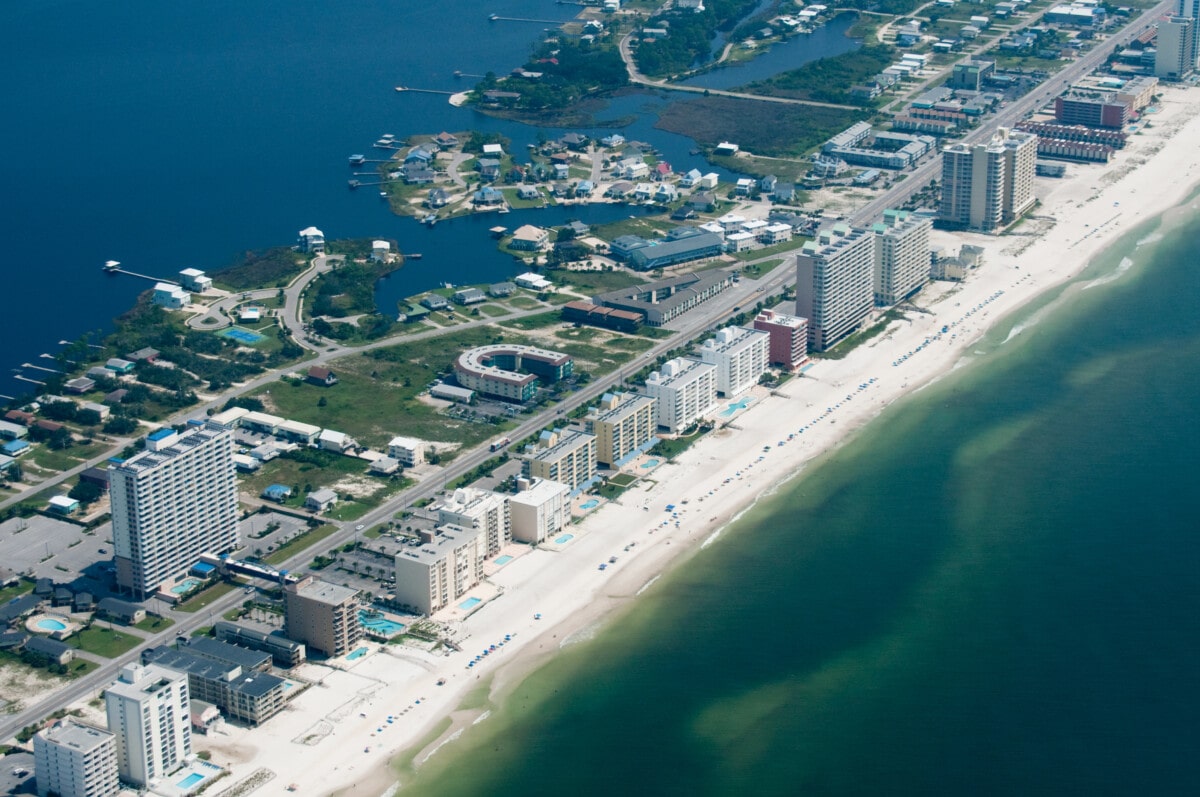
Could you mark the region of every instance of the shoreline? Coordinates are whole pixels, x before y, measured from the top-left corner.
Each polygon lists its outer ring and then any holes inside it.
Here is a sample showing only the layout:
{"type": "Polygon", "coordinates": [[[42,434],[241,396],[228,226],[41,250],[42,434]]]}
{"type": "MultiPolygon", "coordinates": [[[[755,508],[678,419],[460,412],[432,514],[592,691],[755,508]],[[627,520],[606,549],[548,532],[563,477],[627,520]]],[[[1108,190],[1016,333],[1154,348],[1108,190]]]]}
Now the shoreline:
{"type": "Polygon", "coordinates": [[[820,360],[807,376],[789,381],[774,396],[756,387],[750,407],[732,418],[738,429],[716,429],[681,456],[651,472],[651,488],[623,494],[618,503],[598,509],[570,529],[577,538],[559,551],[533,550],[504,567],[491,579],[505,594],[459,624],[465,648],[486,647],[510,633],[512,641],[471,671],[465,667],[472,654],[430,655],[409,649],[372,645],[373,652],[343,671],[312,664],[323,684],[299,695],[287,712],[293,719],[273,721],[257,731],[229,728],[228,740],[209,737],[216,761],[232,766],[231,785],[264,767],[282,773],[256,793],[285,794],[289,780],[303,785],[303,792],[379,794],[393,790],[399,777],[392,760],[411,757],[417,767],[432,754],[450,754],[441,746],[485,715],[482,709],[461,708],[468,693],[487,685],[487,703],[500,706],[513,687],[562,647],[590,638],[649,586],[727,530],[730,523],[843,443],[891,404],[943,377],[974,358],[973,349],[982,336],[1036,299],[1080,275],[1100,252],[1137,225],[1181,204],[1200,183],[1200,98],[1177,88],[1165,90],[1163,112],[1148,118],[1155,123],[1110,165],[1074,164],[1071,177],[1056,183],[1038,180],[1041,208],[1015,235],[1000,237],[935,233],[935,241],[981,244],[987,248],[986,263],[964,283],[932,283],[915,300],[931,314],[913,313],[841,360],[820,360]],[[321,738],[298,764],[295,733],[324,722],[337,743],[321,738]],[[429,742],[426,737],[448,717],[451,726],[429,742]],[[595,568],[612,554],[620,559],[604,573],[595,568]],[[389,734],[384,732],[388,715],[400,715],[389,734]],[[663,511],[667,503],[676,504],[676,515],[663,511]]]}

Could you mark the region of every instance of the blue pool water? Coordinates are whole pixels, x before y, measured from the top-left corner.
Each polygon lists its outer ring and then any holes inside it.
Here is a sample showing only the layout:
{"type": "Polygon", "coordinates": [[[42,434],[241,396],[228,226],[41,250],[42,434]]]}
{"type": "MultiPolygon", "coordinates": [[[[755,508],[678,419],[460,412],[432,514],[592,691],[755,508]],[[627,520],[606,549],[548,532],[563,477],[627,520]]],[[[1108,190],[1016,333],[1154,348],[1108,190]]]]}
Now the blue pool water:
{"type": "Polygon", "coordinates": [[[348,654],[347,657],[348,660],[356,660],[366,655],[369,649],[365,647],[361,647],[348,654]]]}
{"type": "Polygon", "coordinates": [[[473,608],[482,602],[481,599],[475,597],[471,597],[458,605],[460,609],[467,610],[473,608]]]}
{"type": "Polygon", "coordinates": [[[554,542],[557,544],[565,544],[573,539],[573,534],[563,534],[556,538],[555,538],[554,542]]]}
{"type": "Polygon", "coordinates": [[[67,625],[59,620],[51,619],[41,619],[36,624],[37,628],[44,631],[61,631],[66,629],[67,625]]]}
{"type": "Polygon", "coordinates": [[[660,459],[648,459],[640,466],[641,468],[648,469],[656,467],[660,464],[660,459]]]}
{"type": "Polygon", "coordinates": [[[177,595],[181,595],[190,591],[201,583],[195,579],[188,579],[175,586],[170,588],[170,592],[177,595]]]}
{"type": "Polygon", "coordinates": [[[364,628],[376,634],[389,637],[398,634],[405,628],[404,624],[393,621],[386,618],[372,615],[364,611],[359,611],[359,619],[364,628]]]}
{"type": "Polygon", "coordinates": [[[738,411],[746,408],[751,401],[751,399],[747,397],[728,404],[727,409],[723,411],[719,414],[723,417],[730,417],[738,411]]]}
{"type": "Polygon", "coordinates": [[[193,773],[176,783],[176,786],[181,789],[189,789],[205,779],[204,775],[197,773],[193,773]]]}
{"type": "Polygon", "coordinates": [[[222,331],[217,334],[236,340],[243,343],[252,344],[256,343],[264,339],[263,335],[234,327],[222,331]]]}
{"type": "Polygon", "coordinates": [[[592,509],[599,505],[599,501],[595,499],[589,499],[580,505],[579,509],[584,511],[592,509]]]}
{"type": "Polygon", "coordinates": [[[513,560],[513,556],[509,555],[504,555],[497,557],[493,562],[497,565],[504,565],[513,560]]]}

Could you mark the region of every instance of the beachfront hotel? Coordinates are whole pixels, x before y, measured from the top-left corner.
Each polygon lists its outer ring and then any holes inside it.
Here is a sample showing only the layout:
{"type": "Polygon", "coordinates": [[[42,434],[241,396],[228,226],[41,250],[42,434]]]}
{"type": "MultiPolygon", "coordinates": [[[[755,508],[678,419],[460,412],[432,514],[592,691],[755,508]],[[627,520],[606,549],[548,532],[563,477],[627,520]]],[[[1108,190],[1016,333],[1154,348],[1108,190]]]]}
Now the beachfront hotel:
{"type": "Polygon", "coordinates": [[[1189,16],[1173,16],[1159,22],[1154,63],[1154,76],[1170,80],[1181,80],[1193,73],[1196,68],[1197,58],[1195,33],[1200,21],[1189,16]]]}
{"type": "Polygon", "coordinates": [[[153,433],[146,440],[147,450],[109,468],[116,578],[118,586],[142,600],[155,593],[165,583],[182,575],[205,554],[220,554],[238,547],[238,502],[232,431],[211,421],[179,433],[167,428],[153,433]]]}
{"type": "Polygon", "coordinates": [[[80,723],[69,717],[38,732],[33,739],[36,780],[39,797],[55,794],[61,797],[111,797],[120,791],[117,762],[116,737],[108,731],[80,723]]]}
{"type": "Polygon", "coordinates": [[[395,556],[395,599],[399,603],[428,616],[450,605],[483,579],[484,547],[481,530],[449,524],[437,527],[434,531],[420,530],[420,546],[405,546],[395,556]]]}
{"type": "Polygon", "coordinates": [[[542,432],[535,449],[525,457],[522,475],[556,481],[567,486],[573,495],[587,488],[596,479],[597,461],[597,438],[593,435],[578,431],[555,431],[542,432]]]}
{"type": "Polygon", "coordinates": [[[597,462],[606,467],[619,467],[633,457],[648,450],[657,440],[656,408],[657,400],[650,396],[627,393],[605,393],[600,400],[599,407],[591,410],[585,419],[585,430],[596,437],[597,462]]]}
{"type": "Polygon", "coordinates": [[[697,422],[716,407],[717,366],[692,358],[675,358],[663,364],[659,371],[652,372],[646,379],[645,390],[647,394],[657,399],[657,426],[674,433],[682,432],[697,422]]]}
{"type": "Polygon", "coordinates": [[[538,380],[551,384],[571,376],[573,369],[573,359],[566,354],[518,344],[499,344],[480,347],[463,352],[454,362],[454,372],[461,386],[493,397],[520,402],[530,401],[536,396],[538,380]]]}
{"type": "Polygon", "coordinates": [[[309,577],[285,586],[285,635],[292,640],[304,643],[309,650],[316,650],[331,658],[350,653],[363,636],[363,630],[358,614],[359,607],[358,590],[309,577]]]}
{"type": "Polygon", "coordinates": [[[796,257],[797,282],[796,295],[796,313],[808,319],[809,349],[823,352],[857,329],[868,316],[874,307],[873,281],[875,240],[873,232],[843,224],[839,224],[818,232],[817,240],[806,242],[796,257]]]}
{"type": "Polygon", "coordinates": [[[522,478],[517,481],[517,493],[508,497],[513,539],[520,542],[537,545],[561,532],[569,520],[569,498],[570,490],[565,484],[545,479],[528,479],[522,478]]]}
{"type": "Polygon", "coordinates": [[[105,697],[108,729],[116,736],[117,766],[121,780],[145,787],[173,772],[185,763],[192,754],[191,735],[190,697],[187,676],[180,672],[155,665],[127,664],[121,670],[119,679],[105,690],[105,697]]]}
{"type": "Polygon", "coordinates": [[[506,496],[490,491],[471,487],[463,487],[456,490],[434,507],[439,524],[479,529],[483,535],[484,555],[489,557],[495,555],[512,540],[512,533],[508,502],[506,496]]]}
{"type": "Polygon", "coordinates": [[[958,143],[943,148],[942,188],[939,217],[950,225],[990,233],[1015,221],[1034,204],[1033,185],[1037,153],[1037,135],[1002,128],[986,143],[969,145],[958,143]]]}
{"type": "Polygon", "coordinates": [[[768,355],[770,363],[781,367],[789,371],[795,371],[807,358],[808,319],[767,309],[757,315],[754,322],[754,328],[767,333],[769,337],[768,355]]]}
{"type": "Polygon", "coordinates": [[[734,326],[729,326],[718,331],[715,336],[703,342],[699,352],[702,361],[716,367],[716,389],[719,396],[727,398],[736,396],[755,386],[768,367],[769,349],[769,336],[766,332],[734,326]]]}
{"type": "Polygon", "coordinates": [[[874,302],[880,306],[893,306],[916,293],[930,280],[931,260],[930,233],[932,229],[932,220],[915,216],[907,211],[890,209],[884,211],[883,221],[873,225],[872,230],[876,238],[874,280],[874,302]]]}

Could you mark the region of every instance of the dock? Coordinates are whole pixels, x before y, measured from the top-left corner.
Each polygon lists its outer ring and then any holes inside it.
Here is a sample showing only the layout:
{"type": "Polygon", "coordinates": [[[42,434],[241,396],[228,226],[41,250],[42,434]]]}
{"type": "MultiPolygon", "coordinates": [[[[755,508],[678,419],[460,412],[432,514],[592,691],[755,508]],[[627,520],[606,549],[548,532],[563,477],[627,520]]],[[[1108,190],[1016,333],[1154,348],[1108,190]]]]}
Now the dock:
{"type": "Polygon", "coordinates": [[[395,92],[409,92],[453,96],[456,92],[441,90],[424,89],[401,86],[395,86],[395,92]]]}
{"type": "Polygon", "coordinates": [[[155,277],[134,272],[120,268],[120,262],[111,260],[105,263],[102,267],[103,271],[108,274],[124,274],[157,283],[162,283],[179,286],[177,281],[155,277]]]}
{"type": "Polygon", "coordinates": [[[559,26],[573,20],[555,20],[531,18],[523,18],[507,17],[496,14],[491,14],[488,18],[490,22],[503,21],[507,21],[554,25],[559,26]]]}

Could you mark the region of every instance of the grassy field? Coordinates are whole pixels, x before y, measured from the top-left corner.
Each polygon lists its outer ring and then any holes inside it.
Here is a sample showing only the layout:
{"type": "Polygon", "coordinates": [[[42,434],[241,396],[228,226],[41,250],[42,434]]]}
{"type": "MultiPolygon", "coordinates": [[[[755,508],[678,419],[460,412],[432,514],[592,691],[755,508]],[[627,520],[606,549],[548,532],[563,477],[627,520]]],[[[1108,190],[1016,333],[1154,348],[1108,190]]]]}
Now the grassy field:
{"type": "Polygon", "coordinates": [[[649,239],[658,238],[657,232],[669,230],[677,225],[673,222],[661,216],[630,216],[630,218],[592,227],[592,234],[606,241],[611,241],[623,235],[635,235],[649,239]]]}
{"type": "Polygon", "coordinates": [[[560,312],[554,310],[548,312],[520,318],[516,318],[501,322],[504,327],[526,331],[553,327],[563,323],[560,312]]]}
{"type": "Polygon", "coordinates": [[[147,617],[133,627],[143,631],[156,633],[174,625],[174,621],[172,619],[155,615],[147,615],[147,617]]]}
{"type": "Polygon", "coordinates": [[[550,277],[556,282],[568,285],[583,293],[593,294],[606,292],[644,283],[646,279],[636,274],[625,270],[602,271],[579,271],[557,270],[550,273],[550,277]]]}
{"type": "Polygon", "coordinates": [[[704,435],[705,431],[701,428],[689,435],[672,438],[661,439],[654,449],[655,454],[669,461],[693,445],[704,435]]]}
{"type": "Polygon", "coordinates": [[[14,598],[31,592],[34,587],[34,583],[23,579],[18,584],[0,589],[0,604],[6,603],[14,598]]]}
{"type": "Polygon", "coordinates": [[[810,239],[805,237],[797,236],[789,241],[746,252],[738,253],[735,257],[744,262],[750,260],[754,260],[779,253],[789,252],[801,248],[805,242],[810,239]]]}
{"type": "Polygon", "coordinates": [[[330,524],[324,524],[290,541],[264,557],[264,561],[275,566],[283,562],[302,551],[320,542],[335,532],[337,527],[330,524]]]}
{"type": "Polygon", "coordinates": [[[107,658],[116,658],[143,643],[145,639],[139,635],[114,627],[94,625],[70,638],[69,642],[80,649],[107,658]]]}
{"type": "Polygon", "coordinates": [[[783,258],[769,260],[758,264],[750,264],[744,267],[741,272],[742,276],[748,279],[759,279],[771,273],[773,270],[784,262],[783,258]]]}
{"type": "Polygon", "coordinates": [[[282,484],[293,488],[293,495],[282,505],[296,509],[302,508],[305,500],[305,487],[310,486],[316,489],[330,484],[344,477],[357,476],[376,482],[383,488],[387,480],[366,476],[369,463],[357,458],[333,455],[320,464],[280,457],[264,464],[257,473],[243,477],[241,488],[258,496],[267,487],[273,484],[282,484]]]}
{"type": "Polygon", "coordinates": [[[223,582],[214,585],[193,596],[175,607],[180,611],[192,613],[202,610],[215,601],[243,585],[239,580],[233,583],[223,582]]]}

